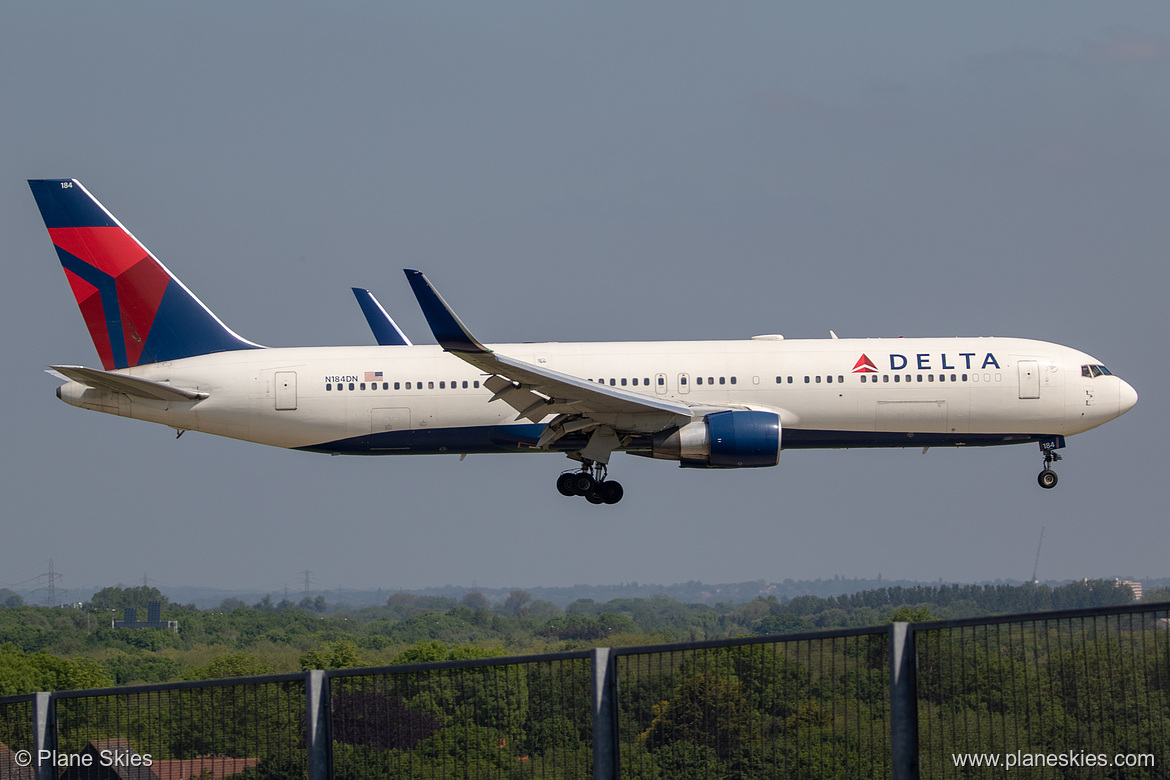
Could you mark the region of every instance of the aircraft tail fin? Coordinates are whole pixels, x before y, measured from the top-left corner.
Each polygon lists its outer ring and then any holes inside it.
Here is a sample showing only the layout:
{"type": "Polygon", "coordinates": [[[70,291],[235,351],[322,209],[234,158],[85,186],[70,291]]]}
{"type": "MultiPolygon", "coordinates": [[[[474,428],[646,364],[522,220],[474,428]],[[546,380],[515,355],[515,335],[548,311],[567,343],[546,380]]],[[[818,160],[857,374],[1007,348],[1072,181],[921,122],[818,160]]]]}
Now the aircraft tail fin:
{"type": "Polygon", "coordinates": [[[260,347],[239,336],[225,325],[75,179],[49,179],[28,181],[104,368],[111,370],[217,352],[260,347]]]}

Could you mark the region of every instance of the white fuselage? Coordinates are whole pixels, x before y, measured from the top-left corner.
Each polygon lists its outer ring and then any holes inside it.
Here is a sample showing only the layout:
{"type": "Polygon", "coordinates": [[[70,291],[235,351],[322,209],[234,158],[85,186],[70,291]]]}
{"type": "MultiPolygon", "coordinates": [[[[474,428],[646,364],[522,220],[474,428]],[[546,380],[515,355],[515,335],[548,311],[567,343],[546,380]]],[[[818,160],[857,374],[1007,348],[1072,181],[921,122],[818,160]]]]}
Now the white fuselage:
{"type": "MultiPolygon", "coordinates": [[[[494,344],[494,352],[563,373],[643,394],[682,401],[692,405],[774,411],[781,417],[784,448],[979,445],[1033,441],[1083,432],[1125,413],[1136,402],[1136,392],[1120,378],[1107,374],[1092,376],[1082,368],[1100,363],[1084,353],[1052,343],[1014,338],[936,338],[796,340],[765,338],[735,341],[494,344]]],[[[531,451],[545,424],[517,419],[516,410],[492,399],[482,372],[436,346],[380,346],[257,349],[223,352],[124,369],[120,373],[208,393],[207,399],[188,401],[155,401],[68,382],[57,391],[71,405],[197,431],[281,447],[356,454],[531,451]]],[[[573,442],[563,442],[554,449],[571,449],[573,442]]]]}

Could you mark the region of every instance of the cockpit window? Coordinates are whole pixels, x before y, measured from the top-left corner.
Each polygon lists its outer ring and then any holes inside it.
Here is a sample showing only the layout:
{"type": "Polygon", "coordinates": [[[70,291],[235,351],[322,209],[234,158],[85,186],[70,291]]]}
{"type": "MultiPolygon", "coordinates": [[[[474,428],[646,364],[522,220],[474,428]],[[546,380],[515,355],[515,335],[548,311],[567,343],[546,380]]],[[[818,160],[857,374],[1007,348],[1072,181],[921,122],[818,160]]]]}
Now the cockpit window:
{"type": "Polygon", "coordinates": [[[1082,377],[1093,378],[1104,375],[1112,375],[1112,372],[1108,370],[1105,366],[1097,364],[1092,364],[1088,365],[1082,365],[1082,377]]]}

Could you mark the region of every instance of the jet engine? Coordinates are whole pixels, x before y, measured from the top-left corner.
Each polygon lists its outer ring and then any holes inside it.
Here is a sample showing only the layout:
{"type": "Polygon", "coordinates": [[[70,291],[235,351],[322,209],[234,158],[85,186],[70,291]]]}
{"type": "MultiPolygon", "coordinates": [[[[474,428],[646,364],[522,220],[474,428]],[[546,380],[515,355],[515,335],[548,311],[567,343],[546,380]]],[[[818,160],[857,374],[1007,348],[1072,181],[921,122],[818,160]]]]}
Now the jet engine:
{"type": "Polygon", "coordinates": [[[652,441],[651,457],[658,459],[678,460],[681,467],[704,468],[735,468],[777,466],[781,446],[782,428],[779,416],[772,412],[729,410],[709,414],[684,426],[670,429],[655,434],[652,441]]]}

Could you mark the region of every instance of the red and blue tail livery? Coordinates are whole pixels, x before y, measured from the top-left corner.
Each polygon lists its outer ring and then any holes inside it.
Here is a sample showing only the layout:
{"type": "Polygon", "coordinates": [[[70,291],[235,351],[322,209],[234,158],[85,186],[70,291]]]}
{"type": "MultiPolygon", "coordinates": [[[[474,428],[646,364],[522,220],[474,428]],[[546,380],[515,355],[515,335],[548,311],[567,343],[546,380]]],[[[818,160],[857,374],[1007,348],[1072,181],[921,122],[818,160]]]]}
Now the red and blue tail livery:
{"type": "Polygon", "coordinates": [[[29,184],[105,370],[119,369],[217,352],[259,347],[231,331],[76,180],[66,179],[29,180],[29,184]]]}

